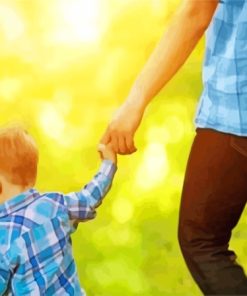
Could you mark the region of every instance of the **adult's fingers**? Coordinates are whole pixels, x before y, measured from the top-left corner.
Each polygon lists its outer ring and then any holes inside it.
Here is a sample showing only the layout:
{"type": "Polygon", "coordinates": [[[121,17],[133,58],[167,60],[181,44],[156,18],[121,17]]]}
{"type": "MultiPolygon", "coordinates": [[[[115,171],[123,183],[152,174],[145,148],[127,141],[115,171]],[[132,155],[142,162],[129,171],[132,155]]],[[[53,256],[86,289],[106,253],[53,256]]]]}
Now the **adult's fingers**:
{"type": "Polygon", "coordinates": [[[118,138],[118,143],[119,149],[118,153],[123,155],[128,154],[129,154],[129,150],[127,146],[125,141],[125,137],[122,135],[121,134],[118,138]]]}
{"type": "Polygon", "coordinates": [[[130,154],[136,152],[137,150],[137,149],[134,144],[133,137],[132,135],[126,135],[125,139],[126,145],[130,154]]]}
{"type": "Polygon", "coordinates": [[[118,139],[118,135],[116,133],[112,133],[110,140],[111,144],[112,147],[115,153],[118,153],[119,151],[118,139]]]}

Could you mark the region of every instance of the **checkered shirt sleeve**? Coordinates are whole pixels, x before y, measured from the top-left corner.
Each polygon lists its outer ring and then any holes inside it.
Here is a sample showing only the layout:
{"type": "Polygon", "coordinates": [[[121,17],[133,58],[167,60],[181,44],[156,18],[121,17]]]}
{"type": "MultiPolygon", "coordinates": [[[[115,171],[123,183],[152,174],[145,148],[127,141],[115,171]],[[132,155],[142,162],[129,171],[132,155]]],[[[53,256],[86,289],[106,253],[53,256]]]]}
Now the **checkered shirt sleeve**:
{"type": "Polygon", "coordinates": [[[115,164],[114,164],[109,160],[104,160],[101,165],[100,169],[91,182],[85,185],[83,189],[77,192],[74,192],[67,194],[64,196],[70,219],[78,222],[87,220],[95,218],[96,214],[96,208],[101,204],[103,199],[111,187],[112,183],[112,180],[117,168],[115,164]]]}

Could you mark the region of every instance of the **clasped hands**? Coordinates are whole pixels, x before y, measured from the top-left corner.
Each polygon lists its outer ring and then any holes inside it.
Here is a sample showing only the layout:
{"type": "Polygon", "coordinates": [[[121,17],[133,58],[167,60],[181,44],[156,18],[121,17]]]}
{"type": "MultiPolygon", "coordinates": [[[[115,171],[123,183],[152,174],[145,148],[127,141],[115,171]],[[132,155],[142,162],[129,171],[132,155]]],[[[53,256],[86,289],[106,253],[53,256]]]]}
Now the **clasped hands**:
{"type": "Polygon", "coordinates": [[[137,151],[134,142],[134,136],[136,131],[139,126],[143,116],[144,111],[140,108],[135,105],[128,102],[126,102],[114,113],[113,117],[103,135],[98,146],[98,150],[102,160],[104,157],[104,153],[108,153],[106,151],[112,150],[113,153],[122,155],[126,155],[131,154],[137,151]]]}

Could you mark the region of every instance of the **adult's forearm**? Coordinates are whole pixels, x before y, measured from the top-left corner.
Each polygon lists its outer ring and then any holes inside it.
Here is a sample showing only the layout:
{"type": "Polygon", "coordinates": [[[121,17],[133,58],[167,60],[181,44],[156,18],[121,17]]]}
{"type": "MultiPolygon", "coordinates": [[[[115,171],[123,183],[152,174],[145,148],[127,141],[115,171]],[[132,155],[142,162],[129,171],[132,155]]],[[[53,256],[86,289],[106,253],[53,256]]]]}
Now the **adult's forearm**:
{"type": "Polygon", "coordinates": [[[150,57],[140,74],[137,78],[130,92],[126,102],[129,103],[135,107],[140,108],[144,110],[148,104],[153,98],[167,83],[176,73],[181,67],[187,59],[204,33],[211,19],[205,21],[200,15],[191,11],[181,8],[174,17],[173,20],[150,57]]]}

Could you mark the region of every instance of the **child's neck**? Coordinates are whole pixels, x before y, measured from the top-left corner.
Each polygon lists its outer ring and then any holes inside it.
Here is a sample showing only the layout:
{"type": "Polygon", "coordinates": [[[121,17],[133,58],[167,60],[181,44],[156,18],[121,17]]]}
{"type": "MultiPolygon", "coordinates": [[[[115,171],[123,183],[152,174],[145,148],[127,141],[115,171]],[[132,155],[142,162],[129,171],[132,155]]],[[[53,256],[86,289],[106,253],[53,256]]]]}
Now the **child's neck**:
{"type": "Polygon", "coordinates": [[[14,186],[9,186],[3,190],[2,194],[0,194],[0,204],[1,204],[14,197],[24,192],[31,188],[29,186],[28,188],[26,187],[16,186],[12,185],[14,186]]]}

